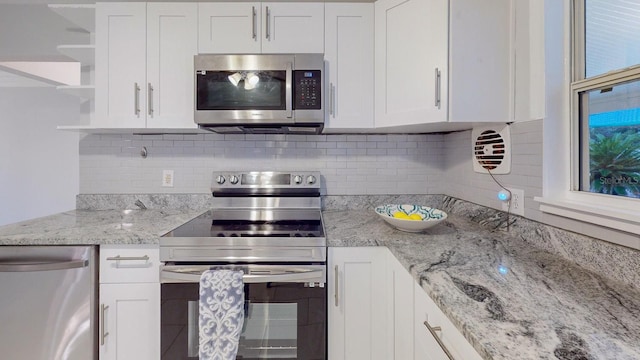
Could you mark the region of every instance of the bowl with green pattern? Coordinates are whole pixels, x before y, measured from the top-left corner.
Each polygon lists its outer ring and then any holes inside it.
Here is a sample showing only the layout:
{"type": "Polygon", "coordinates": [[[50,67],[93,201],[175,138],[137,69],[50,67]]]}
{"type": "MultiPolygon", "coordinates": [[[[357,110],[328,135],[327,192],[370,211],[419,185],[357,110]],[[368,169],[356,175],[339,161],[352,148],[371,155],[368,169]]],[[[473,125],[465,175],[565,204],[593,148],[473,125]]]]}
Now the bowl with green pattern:
{"type": "Polygon", "coordinates": [[[375,212],[386,222],[393,227],[399,230],[409,232],[421,232],[429,228],[434,226],[443,221],[447,218],[447,213],[441,210],[431,207],[412,204],[387,204],[375,208],[375,212]]]}

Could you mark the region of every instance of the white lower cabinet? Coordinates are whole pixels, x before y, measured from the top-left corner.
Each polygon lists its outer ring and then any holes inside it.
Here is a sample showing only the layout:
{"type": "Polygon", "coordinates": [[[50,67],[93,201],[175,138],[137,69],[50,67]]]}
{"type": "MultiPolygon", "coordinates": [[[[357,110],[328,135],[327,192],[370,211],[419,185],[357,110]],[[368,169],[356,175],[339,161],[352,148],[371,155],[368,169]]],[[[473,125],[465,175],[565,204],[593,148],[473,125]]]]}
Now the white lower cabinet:
{"type": "Polygon", "coordinates": [[[399,360],[410,359],[414,359],[414,331],[413,327],[414,309],[413,294],[415,281],[411,275],[394,256],[387,250],[388,301],[389,310],[387,311],[389,328],[393,332],[388,338],[390,342],[388,345],[393,355],[392,359],[399,360]]]}
{"type": "Polygon", "coordinates": [[[141,359],[156,360],[160,359],[160,284],[144,283],[140,284],[100,284],[101,315],[100,342],[100,360],[118,360],[141,359]]]}
{"type": "Polygon", "coordinates": [[[421,287],[418,283],[414,284],[414,360],[482,360],[480,356],[466,339],[421,287]],[[431,327],[431,331],[427,326],[431,327]]]}
{"type": "Polygon", "coordinates": [[[328,275],[328,360],[371,360],[375,359],[388,360],[387,351],[387,316],[386,269],[387,249],[382,247],[341,247],[328,249],[328,275]]]}
{"type": "Polygon", "coordinates": [[[157,246],[119,246],[101,246],[100,253],[100,305],[99,310],[100,319],[99,330],[100,360],[156,360],[160,359],[160,294],[159,271],[159,251],[157,246]]]}
{"type": "Polygon", "coordinates": [[[368,360],[372,359],[397,360],[481,360],[480,356],[448,318],[444,314],[404,267],[386,247],[337,247],[328,249],[328,360],[368,360]],[[426,327],[425,322],[430,326],[433,332],[426,327]]]}

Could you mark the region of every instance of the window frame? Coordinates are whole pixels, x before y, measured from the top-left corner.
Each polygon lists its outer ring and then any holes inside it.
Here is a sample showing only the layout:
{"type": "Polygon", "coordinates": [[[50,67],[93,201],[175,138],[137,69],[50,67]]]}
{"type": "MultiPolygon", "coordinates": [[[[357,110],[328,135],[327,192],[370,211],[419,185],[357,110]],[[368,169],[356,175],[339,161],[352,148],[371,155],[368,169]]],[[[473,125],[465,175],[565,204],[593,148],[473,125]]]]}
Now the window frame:
{"type": "MultiPolygon", "coordinates": [[[[585,60],[584,53],[585,45],[584,0],[569,0],[564,5],[564,73],[563,108],[552,114],[546,113],[544,124],[545,143],[544,147],[543,164],[544,173],[543,196],[534,199],[539,202],[541,212],[564,217],[601,226],[631,234],[640,235],[640,199],[580,191],[580,123],[579,119],[580,109],[579,93],[586,91],[606,87],[640,78],[640,64],[585,79],[585,60]],[[568,157],[549,155],[554,152],[568,150],[568,157]],[[563,174],[558,174],[558,170],[563,170],[563,174]]],[[[622,237],[613,237],[608,241],[635,248],[640,250],[640,240],[630,242],[622,237]]],[[[545,95],[548,103],[551,88],[547,87],[545,95]]],[[[547,67],[551,64],[547,58],[547,67]]],[[[545,13],[552,10],[545,9],[545,13]]]]}

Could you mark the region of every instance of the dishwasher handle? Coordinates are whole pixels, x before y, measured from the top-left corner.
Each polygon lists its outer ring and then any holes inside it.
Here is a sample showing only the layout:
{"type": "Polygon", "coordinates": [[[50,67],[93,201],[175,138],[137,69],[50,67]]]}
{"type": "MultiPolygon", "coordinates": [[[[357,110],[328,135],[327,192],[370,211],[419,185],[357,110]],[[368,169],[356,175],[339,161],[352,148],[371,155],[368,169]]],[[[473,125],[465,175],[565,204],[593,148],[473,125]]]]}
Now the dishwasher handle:
{"type": "Polygon", "coordinates": [[[12,262],[0,263],[0,272],[36,272],[45,271],[66,270],[86,267],[90,264],[88,260],[42,260],[38,259],[30,262],[26,261],[18,262],[12,262]]]}

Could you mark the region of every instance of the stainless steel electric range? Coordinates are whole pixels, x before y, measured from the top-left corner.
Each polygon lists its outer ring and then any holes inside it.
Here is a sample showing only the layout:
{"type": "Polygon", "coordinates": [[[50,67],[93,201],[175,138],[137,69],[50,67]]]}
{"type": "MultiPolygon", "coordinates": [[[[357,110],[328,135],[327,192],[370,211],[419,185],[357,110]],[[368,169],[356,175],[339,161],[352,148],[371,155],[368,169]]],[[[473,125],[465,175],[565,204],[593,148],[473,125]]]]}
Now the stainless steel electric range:
{"type": "Polygon", "coordinates": [[[237,359],[326,359],[326,240],[321,211],[321,176],[318,172],[225,171],[214,173],[212,184],[213,206],[209,211],[164,235],[160,241],[162,295],[162,359],[198,359],[198,309],[199,279],[203,271],[212,268],[241,268],[245,273],[245,325],[241,338],[237,359]]]}

